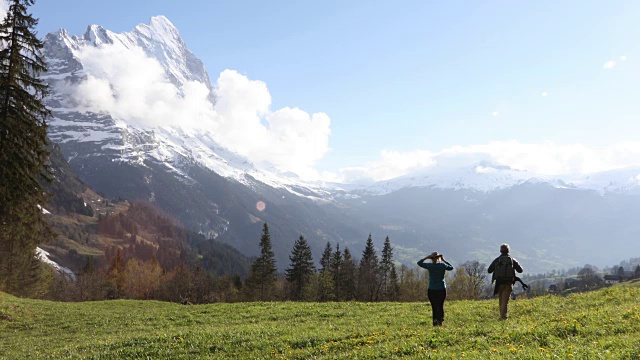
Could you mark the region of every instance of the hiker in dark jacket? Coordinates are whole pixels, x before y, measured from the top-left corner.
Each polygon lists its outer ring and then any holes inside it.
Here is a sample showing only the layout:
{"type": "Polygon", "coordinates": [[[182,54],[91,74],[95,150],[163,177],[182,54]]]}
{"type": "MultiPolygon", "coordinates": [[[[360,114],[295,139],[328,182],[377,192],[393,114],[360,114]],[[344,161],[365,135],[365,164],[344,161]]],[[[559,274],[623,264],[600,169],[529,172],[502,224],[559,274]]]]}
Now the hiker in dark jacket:
{"type": "Polygon", "coordinates": [[[421,259],[417,263],[419,266],[428,270],[429,277],[428,296],[432,309],[433,326],[441,326],[444,320],[444,304],[446,297],[446,283],[444,279],[445,271],[453,270],[453,266],[446,261],[443,256],[437,252],[433,252],[433,253],[421,259]],[[433,262],[424,262],[429,259],[433,262]]]}
{"type": "Polygon", "coordinates": [[[516,280],[515,272],[522,273],[523,269],[516,259],[509,255],[510,249],[509,245],[505,243],[500,246],[500,251],[501,255],[494,260],[488,268],[488,272],[494,274],[493,277],[495,281],[494,295],[498,295],[499,299],[500,313],[500,319],[507,319],[508,303],[510,296],[513,290],[513,286],[516,280]]]}

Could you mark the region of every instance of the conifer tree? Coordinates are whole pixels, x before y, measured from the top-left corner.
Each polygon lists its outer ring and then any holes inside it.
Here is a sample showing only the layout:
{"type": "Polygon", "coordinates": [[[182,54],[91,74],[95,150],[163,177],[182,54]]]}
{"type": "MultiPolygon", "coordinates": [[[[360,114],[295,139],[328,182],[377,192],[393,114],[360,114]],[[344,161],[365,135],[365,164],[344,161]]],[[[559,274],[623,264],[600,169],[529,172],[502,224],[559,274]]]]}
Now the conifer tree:
{"type": "Polygon", "coordinates": [[[634,273],[634,278],[636,279],[640,279],[640,265],[637,265],[637,266],[634,273]]]}
{"type": "Polygon", "coordinates": [[[335,300],[335,294],[333,280],[333,275],[331,271],[330,265],[333,254],[333,250],[330,242],[327,242],[320,261],[321,269],[318,278],[318,301],[328,301],[335,300]]]}
{"type": "Polygon", "coordinates": [[[389,237],[387,236],[385,240],[382,252],[382,257],[380,265],[381,283],[383,288],[381,288],[383,299],[387,301],[394,300],[397,298],[399,285],[395,265],[393,261],[393,255],[389,237]]]}
{"type": "Polygon", "coordinates": [[[353,258],[349,249],[346,246],[343,255],[343,262],[341,271],[342,275],[341,280],[341,290],[342,300],[350,301],[355,299],[356,291],[357,263],[353,258]]]}
{"type": "Polygon", "coordinates": [[[51,113],[42,102],[47,93],[47,85],[38,76],[46,70],[46,65],[40,53],[43,43],[36,37],[34,29],[38,21],[27,12],[27,7],[33,5],[34,0],[9,0],[9,9],[4,20],[0,25],[0,97],[0,255],[0,289],[22,295],[27,295],[38,282],[40,270],[35,255],[37,245],[52,238],[52,232],[44,220],[42,212],[38,205],[45,205],[45,195],[41,181],[50,179],[50,171],[47,165],[48,161],[46,119],[51,113]]]}
{"type": "Polygon", "coordinates": [[[385,300],[392,301],[396,301],[399,299],[400,291],[400,283],[398,275],[396,270],[395,265],[391,268],[391,270],[389,278],[390,282],[389,285],[389,289],[387,293],[387,299],[385,300]]]}
{"type": "Polygon", "coordinates": [[[343,275],[342,270],[343,264],[343,259],[339,244],[336,245],[336,250],[331,258],[329,267],[330,269],[333,281],[333,291],[336,301],[339,301],[343,299],[342,293],[343,287],[343,275]]]}
{"type": "Polygon", "coordinates": [[[358,298],[363,301],[377,301],[379,297],[380,280],[379,279],[379,261],[372,240],[371,233],[366,242],[365,248],[363,251],[358,270],[358,298]]]}
{"type": "Polygon", "coordinates": [[[276,282],[276,264],[271,242],[268,226],[265,222],[263,226],[263,231],[259,245],[261,250],[260,255],[251,265],[250,273],[246,281],[246,290],[251,292],[253,298],[262,301],[271,300],[272,291],[276,282]]]}
{"type": "Polygon", "coordinates": [[[320,260],[321,269],[319,270],[322,272],[329,267],[329,266],[333,252],[333,250],[330,242],[327,242],[327,243],[324,250],[320,260]]]}
{"type": "Polygon", "coordinates": [[[312,275],[315,273],[315,267],[313,261],[311,249],[305,238],[301,235],[295,243],[289,258],[291,262],[289,267],[286,271],[286,279],[290,285],[290,300],[299,300],[303,299],[303,290],[310,280],[312,275]]]}

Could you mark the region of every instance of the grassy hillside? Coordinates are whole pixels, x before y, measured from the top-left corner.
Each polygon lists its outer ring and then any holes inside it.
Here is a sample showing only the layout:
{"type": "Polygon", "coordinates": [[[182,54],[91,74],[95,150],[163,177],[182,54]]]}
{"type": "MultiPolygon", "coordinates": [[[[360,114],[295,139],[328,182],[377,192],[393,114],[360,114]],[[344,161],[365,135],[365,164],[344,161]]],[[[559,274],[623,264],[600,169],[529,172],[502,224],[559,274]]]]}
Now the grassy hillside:
{"type": "Polygon", "coordinates": [[[640,359],[640,282],[566,297],[545,297],[512,301],[509,321],[498,321],[497,300],[469,302],[465,301],[446,303],[446,324],[441,328],[431,327],[429,303],[244,303],[189,306],[151,301],[117,301],[74,303],[61,303],[21,299],[0,293],[0,357],[8,359],[35,358],[152,358],[266,358],[283,359],[334,358],[356,359],[375,358],[500,358],[545,359],[549,358],[640,359]]]}

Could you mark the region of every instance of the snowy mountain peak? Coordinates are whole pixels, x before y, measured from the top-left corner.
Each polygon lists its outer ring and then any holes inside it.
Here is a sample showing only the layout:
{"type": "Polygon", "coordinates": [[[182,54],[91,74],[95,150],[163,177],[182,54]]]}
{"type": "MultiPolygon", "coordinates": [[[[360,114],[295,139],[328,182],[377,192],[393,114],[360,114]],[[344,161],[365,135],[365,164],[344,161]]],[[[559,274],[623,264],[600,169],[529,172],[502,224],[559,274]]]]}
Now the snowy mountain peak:
{"type": "MultiPolygon", "coordinates": [[[[470,189],[487,192],[524,183],[537,175],[476,157],[462,162],[455,158],[440,159],[435,166],[393,179],[371,184],[347,186],[305,182],[292,174],[279,171],[276,167],[259,163],[255,165],[245,157],[221,146],[217,140],[215,130],[189,131],[182,124],[213,122],[217,115],[214,90],[204,65],[188,48],[176,27],[164,16],[151,17],[148,24],[137,25],[131,32],[115,33],[97,25],[89,25],[82,37],[70,36],[65,29],[46,35],[43,52],[50,69],[43,77],[51,86],[51,96],[46,100],[54,115],[50,123],[50,138],[63,145],[63,152],[70,158],[89,158],[93,156],[109,156],[112,160],[143,164],[147,160],[161,163],[179,176],[186,178],[189,166],[197,164],[224,176],[248,183],[253,179],[300,194],[325,194],[328,190],[354,189],[362,193],[381,194],[409,187],[430,187],[444,189],[470,189]]],[[[579,176],[540,180],[558,187],[597,189],[604,191],[640,192],[640,171],[632,170],[589,177],[579,176]]]]}
{"type": "MultiPolygon", "coordinates": [[[[158,15],[160,16],[155,16],[151,17],[148,27],[149,27],[159,34],[170,34],[175,37],[180,38],[179,31],[171,21],[166,17],[162,15],[158,15]]],[[[147,25],[141,24],[137,26],[138,29],[142,28],[147,27],[147,25]]]]}
{"type": "Polygon", "coordinates": [[[95,46],[98,46],[104,44],[113,44],[113,40],[111,35],[107,30],[102,27],[98,25],[89,25],[84,35],[83,34],[83,39],[88,42],[95,46]]]}
{"type": "Polygon", "coordinates": [[[61,145],[65,156],[80,162],[95,156],[144,166],[146,161],[164,164],[169,172],[190,182],[189,169],[195,164],[244,183],[250,183],[255,180],[280,188],[295,187],[299,189],[308,186],[298,178],[284,175],[272,169],[258,168],[244,156],[221,146],[212,127],[195,127],[201,122],[216,120],[214,90],[204,65],[188,48],[176,27],[165,16],[155,16],[146,24],[137,25],[131,32],[115,33],[97,25],[90,25],[82,37],[69,36],[65,30],[47,35],[43,52],[50,69],[44,77],[51,87],[51,96],[46,100],[54,115],[50,122],[50,138],[61,145]]]}
{"type": "MultiPolygon", "coordinates": [[[[188,51],[184,42],[177,28],[164,16],[156,16],[151,18],[149,24],[138,24],[133,31],[136,36],[156,45],[159,45],[165,49],[176,54],[180,54],[188,51]]],[[[139,45],[140,43],[140,39],[138,39],[139,45]]]]}

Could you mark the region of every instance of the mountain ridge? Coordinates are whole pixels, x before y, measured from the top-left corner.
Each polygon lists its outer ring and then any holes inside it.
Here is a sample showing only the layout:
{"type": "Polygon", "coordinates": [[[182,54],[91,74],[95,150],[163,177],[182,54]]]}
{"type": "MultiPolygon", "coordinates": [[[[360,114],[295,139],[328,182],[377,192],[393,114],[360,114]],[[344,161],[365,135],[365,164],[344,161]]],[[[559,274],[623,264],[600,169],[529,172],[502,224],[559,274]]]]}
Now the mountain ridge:
{"type": "MultiPolygon", "coordinates": [[[[590,247],[607,231],[593,231],[596,237],[578,230],[586,223],[597,223],[604,227],[625,227],[620,231],[610,230],[623,241],[633,238],[638,230],[631,219],[617,209],[622,208],[633,214],[635,196],[640,195],[640,167],[588,175],[542,176],[487,161],[479,161],[463,165],[447,162],[390,180],[369,184],[343,184],[304,180],[272,166],[253,163],[249,158],[221,145],[215,131],[189,118],[182,118],[186,123],[172,123],[162,116],[171,109],[146,108],[158,118],[142,119],[127,96],[143,102],[149,99],[135,97],[150,89],[120,92],[125,80],[105,75],[121,61],[139,61],[152,72],[158,88],[179,106],[192,95],[190,86],[210,92],[196,92],[205,98],[203,111],[215,111],[215,90],[201,61],[193,55],[168,19],[159,16],[127,33],[116,34],[96,25],[89,26],[83,37],[71,36],[64,30],[46,35],[44,53],[51,70],[45,77],[53,89],[47,101],[53,112],[49,135],[58,144],[72,167],[84,181],[107,196],[151,202],[169,213],[191,230],[230,244],[249,255],[257,254],[257,237],[262,223],[269,222],[280,269],[284,268],[293,242],[302,234],[308,239],[315,254],[319,254],[327,241],[358,251],[367,234],[373,232],[377,243],[390,234],[404,263],[412,262],[417,253],[437,247],[449,251],[459,260],[475,257],[484,260],[491,257],[485,248],[492,243],[509,241],[522,246],[524,260],[534,259],[534,254],[547,254],[550,249],[562,253],[579,244],[574,236],[585,236],[590,247]],[[576,214],[580,208],[554,203],[554,195],[593,206],[607,204],[607,212],[586,211],[586,215],[576,214]],[[527,224],[527,218],[549,221],[553,228],[527,224]],[[531,209],[523,208],[518,201],[531,201],[531,209]],[[99,51],[109,51],[104,64],[99,51]],[[530,229],[531,233],[524,232],[511,222],[530,229]],[[547,206],[566,210],[551,213],[547,206]],[[548,203],[535,203],[536,196],[548,203]],[[553,241],[564,241],[566,246],[557,245],[553,241]],[[266,205],[266,209],[257,207],[259,201],[266,205]],[[541,247],[529,245],[536,240],[541,247]]],[[[545,266],[561,267],[561,255],[545,266]]],[[[575,256],[593,256],[588,248],[575,256]]],[[[577,264],[585,261],[571,258],[577,264]]]]}

